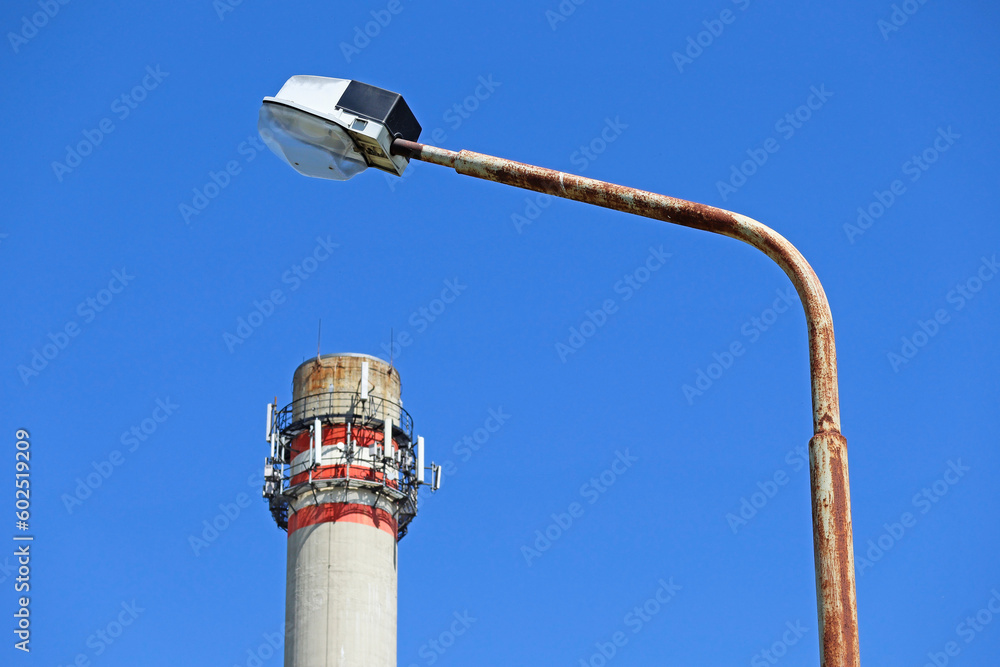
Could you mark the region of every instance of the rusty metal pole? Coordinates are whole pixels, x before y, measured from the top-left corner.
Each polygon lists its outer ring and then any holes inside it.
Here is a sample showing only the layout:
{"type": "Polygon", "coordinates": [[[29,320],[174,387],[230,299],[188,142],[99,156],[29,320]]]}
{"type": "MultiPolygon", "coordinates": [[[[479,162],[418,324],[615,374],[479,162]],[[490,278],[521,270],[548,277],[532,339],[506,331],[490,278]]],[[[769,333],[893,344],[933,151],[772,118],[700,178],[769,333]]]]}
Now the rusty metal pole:
{"type": "Polygon", "coordinates": [[[778,233],[747,216],[705,205],[464,150],[455,152],[397,138],[392,145],[392,153],[448,167],[465,175],[732,237],[758,248],[778,264],[790,278],[802,302],[808,327],[814,435],[809,444],[813,527],[821,658],[821,667],[856,667],[860,664],[853,547],[846,440],[840,433],[839,399],[833,323],[828,301],[816,274],[798,250],[778,233]]]}

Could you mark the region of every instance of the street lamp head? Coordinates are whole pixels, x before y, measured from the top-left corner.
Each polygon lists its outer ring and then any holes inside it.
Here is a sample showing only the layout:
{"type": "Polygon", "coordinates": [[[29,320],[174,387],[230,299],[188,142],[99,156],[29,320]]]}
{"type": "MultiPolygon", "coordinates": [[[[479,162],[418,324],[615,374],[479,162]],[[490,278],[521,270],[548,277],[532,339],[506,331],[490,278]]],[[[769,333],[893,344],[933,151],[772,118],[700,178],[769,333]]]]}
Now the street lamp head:
{"type": "Polygon", "coordinates": [[[300,173],[307,176],[337,180],[347,180],[370,166],[401,176],[408,163],[407,157],[391,154],[390,147],[396,137],[416,142],[422,129],[400,94],[351,80],[313,76],[298,75],[290,78],[275,96],[264,98],[259,115],[258,130],[265,144],[278,156],[300,173]]]}

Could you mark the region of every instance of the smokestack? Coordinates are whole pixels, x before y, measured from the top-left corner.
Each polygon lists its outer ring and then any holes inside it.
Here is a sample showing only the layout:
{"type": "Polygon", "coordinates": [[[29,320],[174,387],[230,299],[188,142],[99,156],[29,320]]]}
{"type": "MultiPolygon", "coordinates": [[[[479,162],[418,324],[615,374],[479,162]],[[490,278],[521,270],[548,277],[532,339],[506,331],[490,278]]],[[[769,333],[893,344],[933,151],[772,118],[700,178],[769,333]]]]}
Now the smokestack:
{"type": "MultiPolygon", "coordinates": [[[[423,478],[422,442],[417,448],[410,416],[402,407],[398,372],[385,361],[364,354],[323,355],[300,364],[293,375],[291,404],[281,409],[269,404],[267,436],[271,452],[265,463],[264,496],[278,525],[288,531],[285,643],[285,667],[395,667],[397,632],[397,545],[417,512],[417,492],[423,478]]],[[[437,489],[440,472],[435,465],[432,488],[437,489]]]]}

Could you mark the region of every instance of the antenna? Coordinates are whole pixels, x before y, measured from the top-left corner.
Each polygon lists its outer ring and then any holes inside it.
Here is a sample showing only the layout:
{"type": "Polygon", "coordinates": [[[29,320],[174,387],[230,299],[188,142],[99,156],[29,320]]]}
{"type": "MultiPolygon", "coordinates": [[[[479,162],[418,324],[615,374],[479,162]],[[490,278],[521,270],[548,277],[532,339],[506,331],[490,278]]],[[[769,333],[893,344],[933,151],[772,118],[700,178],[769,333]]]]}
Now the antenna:
{"type": "Polygon", "coordinates": [[[274,404],[270,403],[267,406],[267,415],[266,436],[265,440],[271,440],[272,425],[273,421],[274,408],[274,404]]]}
{"type": "Polygon", "coordinates": [[[423,484],[425,479],[424,460],[424,438],[418,435],[417,440],[416,468],[418,484],[423,484]]]}
{"type": "Polygon", "coordinates": [[[319,418],[315,418],[314,422],[313,437],[313,462],[315,466],[319,464],[322,451],[322,423],[319,418]]]}
{"type": "Polygon", "coordinates": [[[321,356],[321,325],[322,321],[320,317],[318,324],[317,350],[317,360],[319,360],[321,356]]]}
{"type": "Polygon", "coordinates": [[[386,416],[384,423],[383,448],[383,457],[388,458],[393,456],[392,433],[393,420],[391,416],[386,416]]]}
{"type": "Polygon", "coordinates": [[[346,467],[347,489],[350,485],[351,473],[351,464],[354,459],[354,455],[352,439],[352,424],[350,420],[345,423],[346,435],[346,442],[345,453],[346,467]]]}
{"type": "Polygon", "coordinates": [[[394,366],[393,365],[394,353],[394,331],[392,327],[390,329],[390,367],[394,366]]]}
{"type": "MultiPolygon", "coordinates": [[[[273,426],[269,426],[270,437],[272,448],[272,457],[279,457],[283,456],[280,447],[280,442],[277,430],[275,430],[274,426],[277,419],[277,415],[272,415],[271,421],[273,426]]],[[[277,396],[275,395],[273,400],[274,410],[277,410],[277,396]]]]}

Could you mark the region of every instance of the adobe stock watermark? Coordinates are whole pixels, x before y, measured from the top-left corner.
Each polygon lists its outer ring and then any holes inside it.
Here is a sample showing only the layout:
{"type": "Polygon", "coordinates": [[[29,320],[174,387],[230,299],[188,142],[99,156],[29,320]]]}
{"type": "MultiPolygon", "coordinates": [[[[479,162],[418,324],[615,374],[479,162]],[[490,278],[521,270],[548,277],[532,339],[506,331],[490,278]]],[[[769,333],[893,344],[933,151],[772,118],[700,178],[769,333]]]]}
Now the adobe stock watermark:
{"type": "Polygon", "coordinates": [[[783,289],[776,290],[777,298],[757,316],[751,317],[740,326],[740,332],[746,340],[746,346],[741,338],[734,340],[720,352],[712,352],[713,361],[704,368],[696,368],[694,384],[683,384],[681,390],[689,405],[693,405],[695,397],[701,396],[707,391],[730,369],[734,366],[736,360],[747,352],[748,346],[758,341],[764,333],[771,329],[782,314],[799,302],[794,287],[790,286],[783,289]]]}
{"type": "MultiPolygon", "coordinates": [[[[529,567],[573,526],[575,522],[585,514],[585,508],[582,503],[574,501],[568,505],[565,512],[550,514],[552,522],[543,529],[535,530],[533,543],[520,546],[520,551],[529,567]]],[[[615,451],[615,457],[607,468],[584,484],[579,489],[579,495],[589,506],[595,503],[640,459],[630,454],[629,449],[615,451]]]]}
{"type": "Polygon", "coordinates": [[[40,10],[22,17],[20,28],[17,32],[8,31],[7,38],[14,53],[18,54],[21,48],[38,35],[39,31],[46,27],[49,23],[60,11],[63,6],[69,4],[70,0],[37,0],[36,4],[40,10]]]}
{"type": "MultiPolygon", "coordinates": [[[[858,215],[855,224],[845,223],[843,229],[849,243],[854,244],[857,237],[862,235],[876,223],[908,189],[902,179],[894,179],[885,191],[873,190],[873,200],[864,206],[859,206],[857,210],[858,215]]],[[[901,170],[904,176],[908,176],[911,183],[915,182],[936,163],[942,154],[950,149],[961,136],[953,131],[951,125],[946,128],[937,127],[937,134],[930,146],[902,163],[901,170]]]]}
{"type": "MultiPolygon", "coordinates": [[[[244,492],[239,492],[231,500],[218,504],[218,512],[211,517],[202,521],[201,529],[196,533],[190,533],[187,540],[194,556],[198,557],[207,549],[218,540],[221,534],[228,530],[251,504],[251,496],[244,492]]],[[[247,485],[252,488],[259,487],[263,482],[262,473],[253,473],[247,479],[247,485]]]]}
{"type": "MultiPolygon", "coordinates": [[[[459,130],[481,107],[484,102],[491,98],[496,91],[503,83],[495,80],[492,73],[485,76],[478,76],[472,93],[446,108],[442,115],[443,124],[423,134],[433,146],[441,146],[449,137],[448,130],[453,132],[459,130]]],[[[423,168],[423,163],[412,159],[402,176],[396,176],[383,171],[382,175],[387,186],[393,193],[400,183],[409,179],[414,172],[423,168]]]]}
{"type": "Polygon", "coordinates": [[[340,42],[339,47],[343,56],[348,64],[365,49],[391,24],[395,16],[399,15],[405,8],[400,0],[389,0],[383,9],[373,10],[369,12],[373,20],[355,26],[351,42],[340,42]]]}
{"type": "Polygon", "coordinates": [[[192,534],[188,535],[188,542],[195,556],[200,556],[202,552],[218,539],[220,534],[226,531],[239,517],[244,509],[251,505],[250,495],[240,491],[231,502],[220,503],[218,506],[219,512],[209,519],[203,520],[203,527],[199,535],[192,534]]]}
{"type": "MultiPolygon", "coordinates": [[[[614,298],[606,298],[595,311],[585,310],[584,317],[578,325],[569,327],[569,335],[565,342],[559,341],[555,342],[555,351],[561,362],[565,364],[569,356],[577,352],[607,323],[610,316],[618,312],[620,305],[614,298]]],[[[628,302],[651,279],[652,275],[661,269],[672,255],[663,251],[663,244],[657,248],[650,246],[648,255],[644,262],[625,275],[612,286],[614,293],[622,295],[621,303],[628,302]]]]}
{"type": "Polygon", "coordinates": [[[414,333],[407,329],[400,330],[389,343],[383,342],[380,346],[385,355],[393,359],[398,359],[403,349],[410,347],[415,341],[415,336],[423,333],[444,314],[444,313],[468,287],[457,278],[444,280],[439,296],[412,312],[406,321],[414,333]]]}
{"type": "MultiPolygon", "coordinates": [[[[603,126],[593,138],[584,144],[580,145],[569,157],[569,161],[576,169],[580,175],[620,137],[628,125],[620,121],[620,116],[616,116],[613,120],[609,117],[605,118],[603,126]]],[[[542,211],[550,205],[555,196],[544,193],[535,193],[525,197],[522,213],[512,213],[510,218],[517,232],[521,234],[526,226],[533,224],[540,216],[542,211]]]]}
{"type": "Polygon", "coordinates": [[[574,14],[578,7],[584,4],[587,0],[561,0],[556,7],[545,11],[544,16],[552,31],[556,31],[560,24],[565,22],[574,14]]]}
{"type": "Polygon", "coordinates": [[[898,4],[894,3],[890,6],[892,10],[887,19],[881,18],[878,20],[876,25],[883,37],[884,41],[888,41],[890,33],[898,32],[921,7],[926,4],[927,0],[904,0],[898,4]]]}
{"type": "MultiPolygon", "coordinates": [[[[667,581],[662,578],[657,580],[658,587],[653,595],[624,615],[621,623],[634,635],[640,633],[676,596],[683,587],[675,583],[672,576],[667,581]]],[[[623,629],[613,632],[607,641],[599,641],[594,644],[595,651],[588,658],[579,658],[579,667],[605,667],[628,643],[630,638],[623,629]]]]}
{"type": "Polygon", "coordinates": [[[727,513],[724,518],[733,534],[737,534],[740,529],[748,525],[780,491],[790,480],[790,474],[809,468],[809,455],[807,446],[797,446],[786,453],[784,461],[788,469],[780,468],[763,480],[756,483],[756,489],[747,496],[741,496],[738,508],[733,512],[727,513]]]}
{"type": "Polygon", "coordinates": [[[78,304],[76,312],[80,319],[70,319],[54,333],[50,331],[47,335],[48,341],[39,347],[33,347],[30,352],[31,358],[28,364],[18,364],[17,370],[23,384],[27,386],[32,378],[39,376],[83,330],[85,326],[93,322],[135,278],[124,266],[121,270],[111,270],[112,278],[107,282],[107,287],[99,290],[93,296],[89,296],[78,304]]]}
{"type": "MultiPolygon", "coordinates": [[[[727,201],[730,196],[735,193],[769,160],[770,156],[778,152],[781,146],[777,138],[769,137],[757,148],[746,149],[747,159],[738,165],[732,164],[729,178],[724,181],[720,180],[716,182],[716,187],[723,201],[727,201]]],[[[811,85],[810,93],[804,104],[785,114],[775,122],[774,128],[784,141],[790,140],[812,117],[814,113],[822,108],[834,94],[826,89],[825,84],[821,84],[819,88],[811,85]]]]}
{"type": "MultiPolygon", "coordinates": [[[[225,331],[222,335],[223,341],[231,354],[251,337],[274,313],[278,307],[286,302],[287,294],[282,288],[274,288],[264,299],[251,302],[253,307],[247,315],[237,317],[234,332],[225,331]]],[[[316,245],[310,253],[281,274],[281,283],[289,286],[288,293],[296,292],[304,283],[312,277],[322,264],[328,260],[340,245],[331,241],[329,234],[326,238],[316,237],[316,245]]]]}
{"type": "Polygon", "coordinates": [[[995,253],[990,257],[981,256],[980,265],[973,275],[959,282],[946,294],[945,299],[948,304],[952,304],[951,312],[946,308],[937,308],[928,320],[918,320],[912,334],[901,337],[901,344],[897,351],[887,352],[887,361],[895,373],[911,362],[924,347],[940,332],[942,327],[951,322],[952,313],[961,312],[976,296],[997,274],[1000,269],[995,253]]]}
{"type": "Polygon", "coordinates": [[[178,204],[179,213],[184,223],[190,225],[192,218],[199,215],[231,184],[234,179],[242,173],[244,166],[250,163],[262,152],[268,150],[260,136],[256,135],[249,136],[235,147],[235,153],[242,159],[229,159],[219,171],[210,170],[207,175],[207,179],[202,186],[193,188],[190,202],[185,201],[178,204]]]}
{"type": "MultiPolygon", "coordinates": [[[[254,648],[250,648],[246,649],[246,661],[243,663],[244,667],[260,667],[266,662],[276,655],[280,655],[284,644],[284,636],[282,631],[270,633],[264,632],[261,636],[263,641],[254,648]]],[[[241,667],[237,665],[233,667],[241,667]]]]}
{"type": "Polygon", "coordinates": [[[17,567],[11,564],[9,557],[5,557],[2,563],[0,563],[0,584],[2,584],[8,580],[12,574],[17,573],[17,567]]]}
{"type": "MultiPolygon", "coordinates": [[[[242,665],[234,665],[234,667],[259,667],[276,655],[281,655],[281,649],[284,644],[285,634],[293,628],[293,621],[289,620],[281,628],[271,633],[265,632],[261,634],[263,641],[255,647],[246,649],[246,658],[242,665]]],[[[306,614],[321,609],[327,598],[326,592],[320,589],[311,588],[305,609],[306,614]]]]}
{"type": "Polygon", "coordinates": [[[239,6],[243,4],[243,0],[213,0],[212,6],[216,13],[220,21],[224,21],[226,15],[232,13],[239,6]]]}
{"type": "Polygon", "coordinates": [[[789,649],[799,643],[807,631],[797,619],[793,624],[790,620],[785,623],[785,628],[779,639],[773,642],[769,647],[758,652],[751,658],[750,663],[751,667],[767,667],[775,664],[788,654],[789,649]]]}
{"type": "MultiPolygon", "coordinates": [[[[725,27],[734,23],[738,15],[733,10],[726,8],[721,11],[717,19],[703,20],[702,24],[705,29],[686,39],[686,46],[683,54],[675,50],[672,54],[672,59],[679,73],[683,73],[685,66],[690,65],[698,58],[723,34],[725,27]]],[[[751,0],[731,0],[741,11],[745,11],[751,4],[751,0]]]]}
{"type": "MultiPolygon", "coordinates": [[[[897,521],[883,524],[883,532],[874,538],[870,539],[863,545],[855,544],[857,574],[862,576],[884,557],[917,524],[919,516],[911,512],[903,512],[897,521]]],[[[926,515],[947,494],[953,486],[959,483],[972,468],[963,465],[960,458],[953,461],[949,460],[940,478],[923,488],[911,498],[911,504],[918,510],[920,515],[926,515]]]]}
{"type": "MultiPolygon", "coordinates": [[[[66,153],[63,162],[53,160],[51,167],[58,182],[62,182],[65,176],[71,173],[82,164],[83,160],[94,152],[117,127],[111,117],[103,117],[93,129],[83,129],[82,138],[74,144],[65,146],[66,153]]],[[[160,64],[155,67],[147,66],[145,76],[130,90],[116,97],[110,104],[110,111],[118,121],[125,121],[139,105],[146,100],[150,92],[158,88],[164,79],[169,76],[169,72],[162,72],[160,64]]]]}
{"type": "MultiPolygon", "coordinates": [[[[483,449],[493,437],[507,422],[511,418],[511,414],[505,413],[502,405],[495,408],[489,408],[486,412],[487,416],[479,427],[475,428],[471,433],[464,435],[452,445],[452,453],[459,458],[462,463],[468,462],[476,453],[483,449]]],[[[458,466],[452,459],[446,459],[440,463],[445,478],[452,478],[458,471],[458,466]]],[[[427,498],[435,497],[432,495],[427,498]]]]}
{"type": "Polygon", "coordinates": [[[111,451],[106,458],[90,463],[93,471],[75,479],[76,485],[72,493],[63,493],[60,498],[67,512],[71,514],[93,495],[95,491],[103,485],[126,460],[126,455],[136,452],[180,407],[168,397],[164,399],[157,398],[149,417],[144,418],[140,422],[121,434],[120,439],[124,451],[117,449],[111,451]]]}
{"type": "MultiPolygon", "coordinates": [[[[469,433],[464,435],[452,445],[452,454],[460,458],[460,463],[465,463],[471,460],[476,453],[484,449],[487,445],[509,420],[512,416],[505,412],[502,406],[487,409],[486,416],[481,425],[475,428],[469,433]]],[[[459,470],[459,465],[452,458],[441,460],[439,464],[445,478],[450,479],[456,475],[459,470]]],[[[425,508],[427,504],[435,502],[436,494],[427,494],[420,497],[420,507],[425,508]]]]}
{"type": "MultiPolygon", "coordinates": [[[[993,587],[990,591],[990,597],[981,609],[968,616],[956,626],[955,632],[965,645],[971,644],[991,623],[995,617],[1000,616],[1000,591],[993,587]]],[[[941,651],[932,651],[927,653],[928,661],[924,663],[923,667],[945,667],[950,663],[951,659],[960,655],[963,645],[956,641],[952,640],[945,643],[941,651]]]]}
{"type": "Polygon", "coordinates": [[[604,124],[596,135],[588,142],[579,146],[577,150],[570,154],[569,159],[571,165],[581,174],[606,151],[608,147],[618,139],[629,126],[620,120],[620,116],[616,116],[613,120],[609,117],[604,118],[604,124]]]}
{"type": "MultiPolygon", "coordinates": [[[[458,639],[467,633],[472,626],[477,622],[476,618],[471,616],[467,609],[462,612],[453,612],[448,628],[439,633],[436,637],[430,639],[421,645],[418,650],[418,656],[423,659],[423,664],[428,666],[433,665],[444,656],[451,647],[455,645],[458,639]]],[[[407,667],[420,667],[415,663],[410,663],[407,667]]]]}
{"type": "MultiPolygon", "coordinates": [[[[93,659],[103,655],[118,641],[128,628],[145,612],[145,608],[139,607],[135,599],[128,602],[124,601],[120,603],[121,609],[115,613],[113,619],[97,629],[86,638],[85,645],[91,651],[77,653],[72,660],[68,661],[65,667],[91,667],[93,659]]],[[[64,667],[60,665],[56,667],[64,667]]]]}

